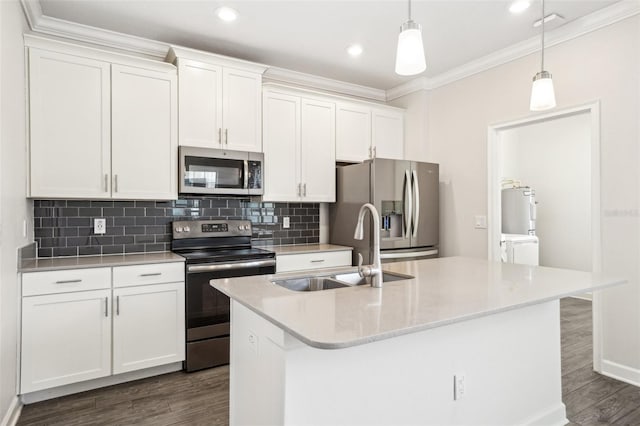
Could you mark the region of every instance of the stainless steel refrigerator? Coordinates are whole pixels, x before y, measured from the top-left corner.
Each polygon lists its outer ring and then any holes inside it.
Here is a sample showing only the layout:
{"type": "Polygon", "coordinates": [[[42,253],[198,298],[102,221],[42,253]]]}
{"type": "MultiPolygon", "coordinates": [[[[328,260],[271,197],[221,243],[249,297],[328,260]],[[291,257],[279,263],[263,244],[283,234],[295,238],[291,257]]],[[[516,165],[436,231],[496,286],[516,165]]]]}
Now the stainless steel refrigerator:
{"type": "Polygon", "coordinates": [[[536,235],[536,206],[535,191],[529,187],[502,188],[501,196],[502,234],[536,235]]]}
{"type": "Polygon", "coordinates": [[[337,167],[336,172],[336,202],[330,205],[330,243],[354,247],[352,263],[357,264],[358,253],[362,254],[365,263],[372,263],[372,222],[369,215],[366,216],[364,240],[355,240],[353,236],[360,207],[365,203],[373,203],[381,217],[381,256],[383,262],[432,258],[438,256],[439,233],[439,164],[377,158],[363,163],[337,167]]]}

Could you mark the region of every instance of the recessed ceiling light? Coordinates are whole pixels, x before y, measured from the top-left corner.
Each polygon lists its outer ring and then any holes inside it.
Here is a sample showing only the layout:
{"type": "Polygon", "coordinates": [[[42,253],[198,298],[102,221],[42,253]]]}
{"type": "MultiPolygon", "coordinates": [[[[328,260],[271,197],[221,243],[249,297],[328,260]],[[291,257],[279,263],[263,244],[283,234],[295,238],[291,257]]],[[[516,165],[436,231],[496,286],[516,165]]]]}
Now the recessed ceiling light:
{"type": "Polygon", "coordinates": [[[361,45],[357,44],[352,44],[354,45],[350,45],[347,49],[347,51],[349,55],[355,57],[359,56],[363,53],[363,49],[361,45]]]}
{"type": "Polygon", "coordinates": [[[521,13],[530,7],[530,0],[516,0],[510,5],[509,10],[510,12],[516,14],[521,13]]]}
{"type": "MultiPolygon", "coordinates": [[[[557,19],[559,20],[563,20],[565,18],[564,17],[555,13],[548,14],[550,15],[545,16],[544,20],[545,24],[557,19]]],[[[538,19],[540,20],[535,21],[533,25],[534,29],[540,26],[542,22],[542,19],[538,19]]]]}
{"type": "Polygon", "coordinates": [[[227,7],[220,7],[215,12],[219,19],[220,19],[226,22],[231,22],[236,20],[238,16],[238,15],[237,11],[231,8],[227,7]]]}

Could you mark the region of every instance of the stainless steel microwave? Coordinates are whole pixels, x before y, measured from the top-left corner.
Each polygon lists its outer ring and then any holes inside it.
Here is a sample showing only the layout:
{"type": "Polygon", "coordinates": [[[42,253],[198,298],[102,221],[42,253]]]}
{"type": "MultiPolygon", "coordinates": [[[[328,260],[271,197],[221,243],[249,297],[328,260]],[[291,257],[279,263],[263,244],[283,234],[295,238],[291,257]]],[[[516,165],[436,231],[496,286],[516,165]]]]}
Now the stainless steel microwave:
{"type": "Polygon", "coordinates": [[[263,194],[263,169],[264,155],[260,153],[215,149],[179,146],[179,193],[184,194],[215,194],[238,195],[258,195],[263,194]]]}

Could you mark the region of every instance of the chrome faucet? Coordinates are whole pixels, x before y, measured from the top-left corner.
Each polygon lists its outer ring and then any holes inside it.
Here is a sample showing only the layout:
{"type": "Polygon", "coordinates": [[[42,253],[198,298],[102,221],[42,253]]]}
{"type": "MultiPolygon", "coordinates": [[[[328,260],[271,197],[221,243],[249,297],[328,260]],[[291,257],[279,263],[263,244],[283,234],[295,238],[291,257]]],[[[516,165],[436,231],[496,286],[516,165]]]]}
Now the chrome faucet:
{"type": "Polygon", "coordinates": [[[380,256],[380,217],[375,207],[371,203],[367,203],[361,206],[358,216],[358,220],[354,234],[354,239],[361,240],[363,239],[363,222],[367,208],[370,212],[373,220],[373,228],[374,232],[373,239],[373,264],[369,265],[362,265],[363,261],[363,256],[359,253],[358,272],[361,277],[371,277],[371,287],[382,288],[383,277],[380,256]]]}

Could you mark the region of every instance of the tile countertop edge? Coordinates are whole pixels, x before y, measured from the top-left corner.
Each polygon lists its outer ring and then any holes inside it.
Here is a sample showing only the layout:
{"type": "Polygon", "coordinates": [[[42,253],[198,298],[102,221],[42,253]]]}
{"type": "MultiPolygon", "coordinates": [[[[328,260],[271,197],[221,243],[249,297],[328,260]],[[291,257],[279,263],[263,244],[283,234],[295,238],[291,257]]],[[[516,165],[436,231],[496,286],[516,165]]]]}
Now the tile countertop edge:
{"type": "Polygon", "coordinates": [[[306,244],[294,245],[272,246],[261,246],[257,245],[254,247],[274,252],[278,256],[299,254],[340,251],[352,251],[353,247],[322,243],[317,244],[306,244]]]}
{"type": "Polygon", "coordinates": [[[24,259],[21,264],[18,273],[25,273],[75,269],[84,269],[104,267],[113,267],[161,263],[184,262],[184,258],[172,252],[156,252],[151,253],[113,254],[115,255],[67,257],[24,259]]]}
{"type": "MultiPolygon", "coordinates": [[[[368,335],[363,337],[356,337],[345,340],[315,340],[294,329],[285,323],[270,315],[259,307],[253,305],[250,301],[239,299],[223,288],[217,288],[232,299],[309,346],[320,349],[331,350],[341,349],[371,343],[377,341],[422,331],[461,322],[544,303],[563,298],[581,294],[587,291],[597,291],[629,282],[625,279],[619,278],[607,278],[607,282],[588,286],[584,288],[568,290],[515,303],[505,306],[492,307],[488,309],[475,311],[470,313],[429,322],[368,335]]],[[[278,292],[284,291],[300,295],[304,294],[278,287],[278,292]]],[[[305,275],[302,270],[297,275],[305,275]]],[[[344,291],[344,289],[324,291],[344,291]]]]}

